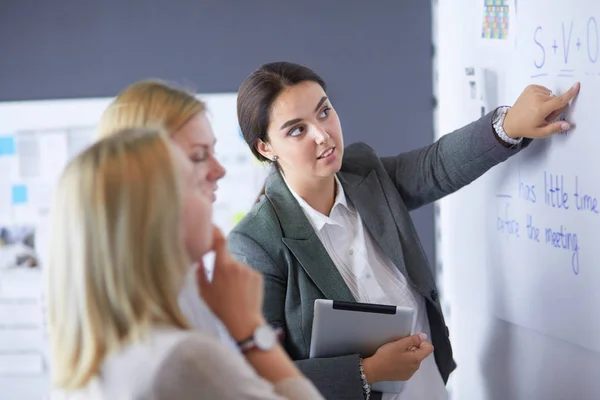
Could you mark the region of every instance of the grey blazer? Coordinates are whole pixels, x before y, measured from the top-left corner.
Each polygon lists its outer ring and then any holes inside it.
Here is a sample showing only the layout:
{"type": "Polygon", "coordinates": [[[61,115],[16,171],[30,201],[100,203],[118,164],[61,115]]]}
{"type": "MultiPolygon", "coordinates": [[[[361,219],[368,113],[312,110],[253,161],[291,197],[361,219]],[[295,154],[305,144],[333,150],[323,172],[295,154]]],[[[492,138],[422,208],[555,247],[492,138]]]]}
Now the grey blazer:
{"type": "MultiPolygon", "coordinates": [[[[503,146],[494,134],[491,113],[469,125],[443,137],[432,145],[392,157],[379,158],[371,148],[361,142],[345,148],[342,166],[338,176],[347,196],[360,214],[366,228],[410,283],[425,298],[436,364],[445,383],[456,366],[453,359],[449,335],[440,306],[435,280],[408,212],[456,191],[470,183],[492,167],[513,155],[528,144],[527,140],[512,148],[503,146]]],[[[355,301],[351,293],[305,215],[278,172],[274,171],[267,179],[264,196],[230,234],[228,240],[230,250],[236,258],[262,272],[265,280],[264,314],[268,321],[285,329],[285,348],[300,369],[328,399],[363,400],[363,395],[358,367],[358,354],[325,359],[309,359],[314,300],[322,298],[346,301],[355,301]]]]}

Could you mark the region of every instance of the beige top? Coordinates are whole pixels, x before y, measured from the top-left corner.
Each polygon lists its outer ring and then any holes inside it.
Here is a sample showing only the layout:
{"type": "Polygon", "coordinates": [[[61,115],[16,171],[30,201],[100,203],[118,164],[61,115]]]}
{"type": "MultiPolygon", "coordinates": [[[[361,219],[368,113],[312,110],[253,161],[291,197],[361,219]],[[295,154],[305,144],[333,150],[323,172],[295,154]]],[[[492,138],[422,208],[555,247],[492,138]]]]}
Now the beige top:
{"type": "Polygon", "coordinates": [[[311,399],[319,400],[323,398],[311,382],[304,378],[287,379],[274,385],[258,376],[252,367],[241,354],[224,344],[211,334],[198,331],[184,331],[171,328],[156,328],[145,342],[127,346],[119,352],[108,357],[103,364],[101,373],[83,389],[73,393],[58,391],[51,395],[51,400],[66,399],[70,400],[89,399],[126,399],[130,400],[195,399],[311,399]]]}

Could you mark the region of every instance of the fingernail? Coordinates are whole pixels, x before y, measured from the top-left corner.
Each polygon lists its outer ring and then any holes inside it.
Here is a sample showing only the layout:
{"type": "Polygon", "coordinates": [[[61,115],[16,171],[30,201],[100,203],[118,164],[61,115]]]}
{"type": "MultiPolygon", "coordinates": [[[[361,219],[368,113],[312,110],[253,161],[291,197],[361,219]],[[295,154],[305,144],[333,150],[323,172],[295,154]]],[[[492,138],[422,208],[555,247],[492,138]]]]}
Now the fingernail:
{"type": "Polygon", "coordinates": [[[578,87],[580,83],[578,82],[574,84],[573,87],[573,88],[577,88],[578,87]]]}
{"type": "Polygon", "coordinates": [[[561,128],[562,130],[566,130],[570,129],[570,125],[568,123],[564,122],[561,124],[561,128]]]}
{"type": "Polygon", "coordinates": [[[427,340],[427,335],[424,333],[420,333],[419,335],[420,339],[424,341],[427,340]]]}

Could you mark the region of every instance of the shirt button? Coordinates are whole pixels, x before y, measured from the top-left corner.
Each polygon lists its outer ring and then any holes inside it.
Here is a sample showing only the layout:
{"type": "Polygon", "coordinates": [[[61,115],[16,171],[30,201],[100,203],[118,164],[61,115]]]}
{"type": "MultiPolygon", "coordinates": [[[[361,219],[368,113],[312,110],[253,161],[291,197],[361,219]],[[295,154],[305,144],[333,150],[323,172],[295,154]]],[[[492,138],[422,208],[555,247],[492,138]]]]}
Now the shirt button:
{"type": "Polygon", "coordinates": [[[353,255],[354,252],[352,248],[349,250],[349,254],[352,255],[353,255]]]}

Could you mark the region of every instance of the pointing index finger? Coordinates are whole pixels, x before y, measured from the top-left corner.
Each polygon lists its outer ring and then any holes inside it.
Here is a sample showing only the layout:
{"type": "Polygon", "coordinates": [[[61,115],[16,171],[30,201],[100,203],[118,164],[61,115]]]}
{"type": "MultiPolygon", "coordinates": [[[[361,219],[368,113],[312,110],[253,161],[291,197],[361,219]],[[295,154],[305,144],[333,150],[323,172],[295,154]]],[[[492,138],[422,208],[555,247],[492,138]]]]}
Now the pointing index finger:
{"type": "Polygon", "coordinates": [[[561,95],[552,97],[546,104],[547,105],[546,112],[548,114],[565,107],[579,92],[580,88],[580,83],[577,83],[571,87],[571,88],[561,95]]]}

